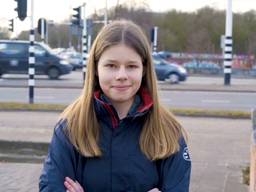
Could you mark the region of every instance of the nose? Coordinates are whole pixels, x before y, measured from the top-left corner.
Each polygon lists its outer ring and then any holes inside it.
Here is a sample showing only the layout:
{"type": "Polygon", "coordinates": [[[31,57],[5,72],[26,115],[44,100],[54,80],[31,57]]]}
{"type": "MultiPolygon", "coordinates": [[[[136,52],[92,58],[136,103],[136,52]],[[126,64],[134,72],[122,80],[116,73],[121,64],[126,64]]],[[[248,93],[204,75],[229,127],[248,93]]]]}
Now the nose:
{"type": "Polygon", "coordinates": [[[126,68],[123,66],[121,66],[118,70],[116,76],[116,80],[126,80],[128,78],[126,68]]]}

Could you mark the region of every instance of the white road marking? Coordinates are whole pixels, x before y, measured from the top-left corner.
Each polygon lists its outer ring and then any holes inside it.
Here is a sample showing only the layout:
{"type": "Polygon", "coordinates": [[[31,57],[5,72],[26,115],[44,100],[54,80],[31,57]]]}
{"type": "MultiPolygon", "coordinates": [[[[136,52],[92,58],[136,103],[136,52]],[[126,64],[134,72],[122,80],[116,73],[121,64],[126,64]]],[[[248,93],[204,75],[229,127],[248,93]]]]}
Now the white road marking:
{"type": "Polygon", "coordinates": [[[160,98],[161,101],[171,101],[171,99],[169,98],[160,98]]]}
{"type": "Polygon", "coordinates": [[[230,103],[230,100],[202,100],[202,103],[230,103]]]}
{"type": "Polygon", "coordinates": [[[36,99],[56,99],[56,97],[52,96],[35,96],[36,99]]]}

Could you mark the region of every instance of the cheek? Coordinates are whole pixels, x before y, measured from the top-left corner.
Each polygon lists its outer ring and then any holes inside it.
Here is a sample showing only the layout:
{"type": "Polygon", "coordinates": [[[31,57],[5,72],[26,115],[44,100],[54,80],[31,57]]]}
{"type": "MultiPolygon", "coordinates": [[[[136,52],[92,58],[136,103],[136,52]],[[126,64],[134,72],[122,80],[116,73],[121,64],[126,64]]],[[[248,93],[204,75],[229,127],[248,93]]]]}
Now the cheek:
{"type": "Polygon", "coordinates": [[[136,82],[141,82],[142,81],[143,73],[144,72],[138,72],[134,74],[132,74],[130,78],[134,80],[136,82]]]}
{"type": "Polygon", "coordinates": [[[106,89],[109,84],[110,86],[111,79],[111,75],[109,75],[100,70],[98,72],[98,76],[99,84],[101,88],[102,89],[106,89]]]}

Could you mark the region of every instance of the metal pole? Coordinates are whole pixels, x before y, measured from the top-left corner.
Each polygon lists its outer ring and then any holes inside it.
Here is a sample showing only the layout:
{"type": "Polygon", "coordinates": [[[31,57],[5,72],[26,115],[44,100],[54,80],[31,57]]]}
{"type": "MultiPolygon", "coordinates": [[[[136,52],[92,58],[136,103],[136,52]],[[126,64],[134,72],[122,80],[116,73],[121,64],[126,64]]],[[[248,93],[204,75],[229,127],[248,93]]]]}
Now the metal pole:
{"type": "Polygon", "coordinates": [[[154,29],[154,37],[153,48],[153,52],[156,52],[157,50],[157,40],[158,34],[157,36],[158,29],[159,28],[155,26],[154,29]]]}
{"type": "Polygon", "coordinates": [[[43,32],[44,34],[44,42],[46,44],[48,44],[48,20],[44,19],[44,23],[45,27],[44,25],[45,29],[43,32]],[[45,32],[46,33],[44,33],[44,32],[45,32]]]}
{"type": "Polygon", "coordinates": [[[107,15],[108,13],[107,0],[105,0],[105,8],[104,21],[104,25],[107,25],[108,21],[108,16],[107,15]]]}
{"type": "Polygon", "coordinates": [[[29,51],[29,66],[28,70],[29,78],[28,82],[29,88],[29,103],[32,104],[34,103],[34,90],[35,82],[34,78],[35,72],[35,62],[34,45],[35,36],[34,27],[34,23],[33,25],[34,19],[34,0],[31,0],[31,26],[29,40],[30,40],[29,51]]]}
{"type": "Polygon", "coordinates": [[[154,54],[157,50],[157,40],[158,34],[157,36],[158,26],[157,28],[156,26],[152,28],[151,31],[151,45],[152,51],[154,54]]]}
{"type": "Polygon", "coordinates": [[[48,31],[49,25],[47,20],[46,25],[46,32],[45,43],[48,44],[48,35],[49,35],[48,31]]]}
{"type": "Polygon", "coordinates": [[[86,13],[86,5],[84,2],[83,7],[83,28],[82,43],[82,50],[83,66],[83,84],[85,80],[86,70],[86,58],[88,50],[87,47],[87,28],[86,13]]]}
{"type": "Polygon", "coordinates": [[[42,41],[45,42],[45,36],[44,32],[45,26],[45,22],[44,21],[46,20],[42,19],[41,22],[42,20],[41,25],[41,30],[42,28],[41,35],[42,41]]]}
{"type": "MultiPolygon", "coordinates": [[[[71,23],[69,26],[69,30],[68,34],[69,32],[68,37],[69,41],[68,46],[70,49],[72,46],[72,22],[71,23]]],[[[72,10],[71,1],[68,3],[70,3],[69,7],[70,13],[69,20],[72,21],[72,14],[71,12],[72,10]]]]}
{"type": "Polygon", "coordinates": [[[251,117],[252,121],[253,135],[253,140],[255,145],[256,143],[256,108],[254,109],[252,109],[251,117]]]}
{"type": "Polygon", "coordinates": [[[253,134],[253,139],[251,145],[251,151],[250,168],[250,178],[249,191],[251,192],[255,192],[256,188],[256,109],[253,109],[251,115],[252,122],[253,134]]]}
{"type": "Polygon", "coordinates": [[[224,85],[230,85],[232,68],[232,31],[232,0],[227,0],[226,18],[226,23],[225,36],[225,40],[224,57],[224,85]]]}
{"type": "Polygon", "coordinates": [[[91,34],[88,34],[88,53],[90,51],[92,38],[91,34]]]}

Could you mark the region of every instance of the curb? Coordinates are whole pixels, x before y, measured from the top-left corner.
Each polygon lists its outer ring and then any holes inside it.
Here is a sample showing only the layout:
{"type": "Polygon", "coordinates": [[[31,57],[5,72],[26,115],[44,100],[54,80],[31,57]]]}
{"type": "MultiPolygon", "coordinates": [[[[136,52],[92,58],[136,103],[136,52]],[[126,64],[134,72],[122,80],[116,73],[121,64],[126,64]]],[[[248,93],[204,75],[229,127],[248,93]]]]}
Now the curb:
{"type": "Polygon", "coordinates": [[[42,163],[47,155],[49,143],[37,142],[17,141],[12,141],[0,140],[0,152],[1,150],[0,157],[0,162],[10,162],[29,163],[42,163]]]}

